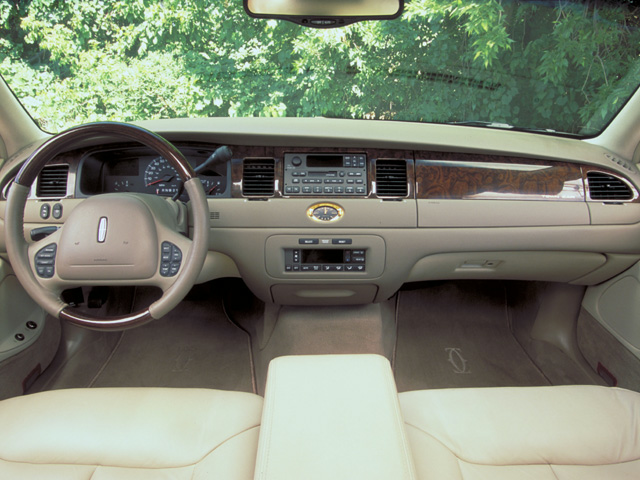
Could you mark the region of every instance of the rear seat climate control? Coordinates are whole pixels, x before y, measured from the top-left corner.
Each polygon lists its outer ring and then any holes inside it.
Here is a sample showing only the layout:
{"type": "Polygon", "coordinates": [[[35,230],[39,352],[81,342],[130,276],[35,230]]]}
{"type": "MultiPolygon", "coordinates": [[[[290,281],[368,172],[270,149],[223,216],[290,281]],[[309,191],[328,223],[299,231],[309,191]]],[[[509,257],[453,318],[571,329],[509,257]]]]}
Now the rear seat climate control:
{"type": "Polygon", "coordinates": [[[175,245],[166,241],[161,244],[161,252],[160,275],[164,277],[172,277],[176,275],[180,269],[182,258],[182,251],[175,245]]]}
{"type": "Polygon", "coordinates": [[[43,248],[36,253],[34,261],[37,275],[42,278],[51,278],[54,276],[55,268],[55,258],[57,250],[57,245],[53,243],[43,248]]]}

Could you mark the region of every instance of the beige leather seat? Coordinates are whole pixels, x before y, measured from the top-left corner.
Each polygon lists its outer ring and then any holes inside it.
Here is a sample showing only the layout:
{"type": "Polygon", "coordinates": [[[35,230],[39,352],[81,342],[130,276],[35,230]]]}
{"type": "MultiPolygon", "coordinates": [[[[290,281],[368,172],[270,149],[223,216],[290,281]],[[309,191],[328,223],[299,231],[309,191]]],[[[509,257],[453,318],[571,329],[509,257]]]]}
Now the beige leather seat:
{"type": "Polygon", "coordinates": [[[640,479],[640,394],[622,389],[593,386],[558,387],[459,389],[408,392],[400,394],[400,404],[419,479],[457,480],[548,479],[558,480],[579,479],[640,479]]]}
{"type": "Polygon", "coordinates": [[[0,404],[0,478],[5,479],[133,479],[253,479],[263,398],[252,394],[199,389],[120,388],[105,389],[58,390],[4,400],[0,404]]]}

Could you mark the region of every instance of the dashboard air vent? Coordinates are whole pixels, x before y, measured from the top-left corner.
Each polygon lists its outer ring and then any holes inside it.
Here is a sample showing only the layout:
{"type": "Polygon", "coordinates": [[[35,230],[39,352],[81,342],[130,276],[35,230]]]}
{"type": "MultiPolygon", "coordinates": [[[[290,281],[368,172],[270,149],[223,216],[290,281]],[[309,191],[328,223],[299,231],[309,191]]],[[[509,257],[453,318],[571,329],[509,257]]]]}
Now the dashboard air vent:
{"type": "Polygon", "coordinates": [[[408,195],[407,186],[407,175],[406,162],[403,160],[377,160],[376,165],[376,188],[378,197],[404,197],[408,195]]]}
{"type": "Polygon", "coordinates": [[[54,197],[61,198],[66,196],[67,190],[68,171],[69,169],[68,165],[50,165],[43,168],[38,177],[36,193],[37,197],[54,197]]]}
{"type": "Polygon", "coordinates": [[[606,173],[592,171],[587,173],[587,177],[589,189],[589,195],[592,200],[607,200],[611,201],[630,200],[633,198],[633,192],[630,186],[620,178],[606,173]]]}
{"type": "Polygon", "coordinates": [[[275,163],[273,159],[245,159],[243,163],[243,175],[242,188],[244,196],[273,196],[274,192],[275,168],[275,163]]]}

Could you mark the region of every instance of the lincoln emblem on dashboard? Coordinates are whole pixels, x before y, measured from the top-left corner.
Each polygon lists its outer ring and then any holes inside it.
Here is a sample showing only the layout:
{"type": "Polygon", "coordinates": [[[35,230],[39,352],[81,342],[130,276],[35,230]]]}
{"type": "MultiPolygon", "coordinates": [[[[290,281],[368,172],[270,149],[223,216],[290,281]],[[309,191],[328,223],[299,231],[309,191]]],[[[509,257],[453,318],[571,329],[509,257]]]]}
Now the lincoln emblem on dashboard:
{"type": "Polygon", "coordinates": [[[97,238],[99,243],[104,243],[106,238],[108,222],[107,221],[107,217],[101,217],[99,221],[98,230],[98,234],[97,238]]]}

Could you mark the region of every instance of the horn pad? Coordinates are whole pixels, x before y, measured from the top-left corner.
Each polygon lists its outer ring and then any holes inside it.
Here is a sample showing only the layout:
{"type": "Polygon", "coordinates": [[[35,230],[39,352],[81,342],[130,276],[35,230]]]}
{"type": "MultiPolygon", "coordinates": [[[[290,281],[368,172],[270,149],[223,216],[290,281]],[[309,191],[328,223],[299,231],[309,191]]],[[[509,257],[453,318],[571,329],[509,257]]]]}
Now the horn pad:
{"type": "Polygon", "coordinates": [[[59,277],[64,280],[112,280],[143,279],[152,277],[158,269],[159,253],[157,230],[154,218],[147,204],[133,194],[107,194],[86,199],[73,210],[63,227],[58,248],[58,259],[56,263],[59,277]]]}

